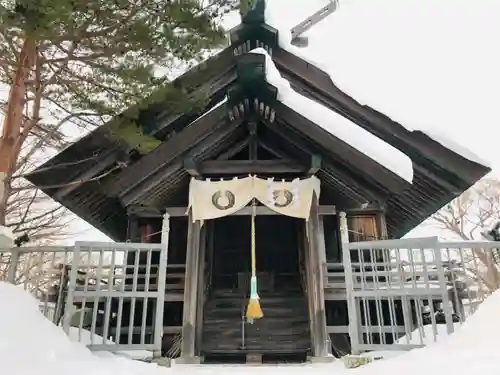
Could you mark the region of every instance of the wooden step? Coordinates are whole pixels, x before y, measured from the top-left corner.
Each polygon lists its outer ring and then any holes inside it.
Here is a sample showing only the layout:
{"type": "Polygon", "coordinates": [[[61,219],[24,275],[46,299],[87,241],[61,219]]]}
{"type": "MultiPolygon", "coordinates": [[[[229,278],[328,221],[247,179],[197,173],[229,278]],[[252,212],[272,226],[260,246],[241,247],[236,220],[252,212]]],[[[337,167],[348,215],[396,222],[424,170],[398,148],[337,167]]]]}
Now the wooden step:
{"type": "Polygon", "coordinates": [[[212,353],[219,352],[217,353],[252,352],[268,353],[279,352],[286,352],[290,353],[306,351],[310,349],[309,340],[305,340],[301,342],[296,341],[285,343],[272,343],[262,344],[261,342],[257,343],[249,343],[245,342],[245,346],[241,347],[241,342],[226,344],[228,343],[220,343],[212,345],[205,345],[202,350],[203,353],[212,353]]]}
{"type": "Polygon", "coordinates": [[[295,353],[299,351],[304,352],[309,350],[310,344],[309,319],[306,298],[296,291],[288,293],[279,292],[263,294],[260,298],[260,302],[264,315],[262,319],[257,320],[252,324],[246,323],[244,327],[245,333],[245,348],[241,348],[242,340],[242,318],[248,299],[236,291],[232,290],[224,290],[213,293],[205,305],[202,349],[203,353],[279,353],[295,353]]]}

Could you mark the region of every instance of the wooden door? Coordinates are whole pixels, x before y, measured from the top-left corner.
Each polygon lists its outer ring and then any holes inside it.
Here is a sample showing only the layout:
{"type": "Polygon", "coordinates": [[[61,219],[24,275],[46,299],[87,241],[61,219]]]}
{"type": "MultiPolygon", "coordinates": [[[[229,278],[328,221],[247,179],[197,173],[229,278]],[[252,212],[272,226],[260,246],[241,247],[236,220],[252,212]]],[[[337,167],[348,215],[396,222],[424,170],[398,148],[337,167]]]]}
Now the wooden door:
{"type": "MultiPolygon", "coordinates": [[[[361,215],[359,216],[355,216],[347,217],[347,221],[349,233],[349,242],[356,242],[373,241],[379,239],[378,233],[376,215],[361,215]]],[[[362,253],[362,261],[369,263],[376,260],[372,258],[372,251],[368,249],[366,250],[352,251],[351,253],[352,261],[356,262],[361,261],[360,256],[362,253]]],[[[374,255],[377,259],[379,256],[377,250],[374,255]]]]}
{"type": "Polygon", "coordinates": [[[349,241],[352,242],[371,241],[379,239],[376,215],[363,215],[361,216],[353,216],[347,217],[347,221],[349,232],[349,241]]]}

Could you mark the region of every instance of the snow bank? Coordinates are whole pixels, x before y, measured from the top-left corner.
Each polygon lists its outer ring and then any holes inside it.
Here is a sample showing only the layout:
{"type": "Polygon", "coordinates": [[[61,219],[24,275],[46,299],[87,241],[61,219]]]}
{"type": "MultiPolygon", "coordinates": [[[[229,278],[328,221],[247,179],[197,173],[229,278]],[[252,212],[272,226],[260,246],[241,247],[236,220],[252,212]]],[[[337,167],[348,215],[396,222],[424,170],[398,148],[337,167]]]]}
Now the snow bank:
{"type": "MultiPolygon", "coordinates": [[[[0,321],[2,325],[0,336],[0,362],[4,373],[10,375],[69,375],[107,375],[111,374],[128,375],[158,375],[173,371],[180,374],[235,374],[235,366],[175,367],[171,369],[161,368],[154,365],[138,362],[104,353],[95,356],[81,344],[71,342],[61,329],[55,326],[40,314],[37,301],[19,288],[6,283],[0,283],[0,321]]],[[[497,315],[500,310],[500,290],[485,301],[471,318],[452,335],[439,337],[439,341],[421,349],[416,349],[393,358],[376,362],[354,370],[343,369],[341,360],[332,364],[291,366],[237,367],[237,374],[288,374],[295,371],[306,371],[312,374],[353,373],[361,375],[380,375],[402,373],[406,375],[441,374],[445,371],[457,375],[468,375],[473,372],[483,375],[496,375],[500,373],[500,361],[497,345],[500,334],[500,322],[497,315]]]]}
{"type": "MultiPolygon", "coordinates": [[[[76,327],[70,327],[69,334],[69,338],[74,342],[80,343],[82,345],[100,345],[105,343],[111,345],[115,344],[113,340],[109,339],[105,340],[102,336],[95,334],[92,335],[90,331],[84,329],[80,330],[76,327]]],[[[113,353],[129,358],[137,360],[142,360],[149,359],[153,357],[153,353],[151,351],[141,350],[135,350],[133,351],[118,351],[113,353]]]]}
{"type": "Polygon", "coordinates": [[[8,283],[0,282],[0,321],[1,325],[0,338],[0,363],[2,367],[2,373],[10,375],[66,375],[70,374],[79,375],[107,375],[111,374],[130,375],[156,375],[165,370],[152,365],[110,355],[105,358],[94,355],[83,345],[70,340],[61,328],[54,325],[41,314],[39,310],[38,301],[19,288],[8,283]]]}
{"type": "Polygon", "coordinates": [[[413,168],[411,159],[406,155],[400,151],[374,135],[344,117],[316,102],[299,94],[292,89],[289,82],[280,75],[271,58],[264,49],[259,48],[250,52],[262,54],[266,56],[266,77],[267,81],[278,89],[278,100],[310,120],[328,132],[344,142],[348,144],[402,178],[411,183],[413,179],[413,168]]]}
{"type": "Polygon", "coordinates": [[[484,137],[496,117],[496,98],[500,97],[500,55],[492,46],[500,32],[500,3],[496,0],[473,1],[467,0],[343,0],[335,12],[306,33],[309,40],[309,47],[300,49],[290,44],[290,32],[291,28],[325,5],[328,0],[288,0],[287,7],[283,7],[282,0],[267,0],[266,22],[280,31],[279,42],[282,47],[315,65],[329,74],[338,87],[358,101],[382,112],[412,131],[421,131],[437,142],[472,161],[489,166],[485,159],[496,160],[496,137],[484,137]],[[475,153],[459,145],[467,144],[475,153]]]}
{"type": "Polygon", "coordinates": [[[377,361],[358,370],[360,374],[380,375],[390,373],[403,373],[407,375],[421,375],[422,373],[441,374],[445,371],[457,375],[468,375],[472,373],[478,373],[482,375],[495,375],[500,373],[500,358],[498,354],[498,343],[500,335],[500,322],[498,318],[498,311],[500,311],[500,291],[497,291],[480,306],[475,314],[470,317],[462,326],[457,326],[455,332],[451,335],[439,335],[439,342],[430,342],[425,348],[415,349],[397,357],[384,361],[377,361]]]}

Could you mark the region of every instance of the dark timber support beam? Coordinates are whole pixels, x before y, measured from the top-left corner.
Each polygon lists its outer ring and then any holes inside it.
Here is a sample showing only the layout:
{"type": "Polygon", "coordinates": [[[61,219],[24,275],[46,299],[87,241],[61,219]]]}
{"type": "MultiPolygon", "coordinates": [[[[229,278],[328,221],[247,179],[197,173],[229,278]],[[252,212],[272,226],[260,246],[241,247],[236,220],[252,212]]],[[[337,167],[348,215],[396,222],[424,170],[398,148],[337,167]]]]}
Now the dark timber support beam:
{"type": "Polygon", "coordinates": [[[462,193],[461,189],[460,189],[451,183],[441,176],[439,176],[432,172],[417,164],[414,164],[414,168],[415,172],[419,172],[427,178],[433,180],[436,184],[441,186],[447,190],[451,192],[456,196],[461,195],[462,193]]]}
{"type": "Polygon", "coordinates": [[[146,195],[148,191],[167,179],[167,177],[174,174],[182,169],[182,163],[176,163],[163,170],[163,174],[154,175],[148,180],[146,180],[134,188],[130,190],[123,194],[120,198],[121,201],[124,206],[128,206],[133,204],[137,204],[137,202],[141,202],[141,198],[146,195]]]}
{"type": "Polygon", "coordinates": [[[311,176],[316,174],[321,168],[322,164],[322,160],[321,156],[317,154],[313,154],[311,157],[311,163],[309,171],[307,172],[308,176],[311,176]]]}
{"type": "Polygon", "coordinates": [[[310,328],[311,342],[312,355],[315,356],[318,350],[318,337],[316,336],[317,328],[317,323],[314,318],[316,313],[317,304],[315,299],[314,276],[314,264],[312,258],[312,253],[310,249],[310,236],[307,234],[310,233],[309,223],[305,221],[304,240],[305,268],[306,286],[310,328]]]}
{"type": "Polygon", "coordinates": [[[135,217],[144,218],[163,218],[164,213],[164,209],[163,211],[155,207],[146,206],[135,204],[134,204],[127,207],[127,213],[130,217],[130,215],[134,215],[135,217]]]}
{"type": "Polygon", "coordinates": [[[203,337],[203,315],[206,292],[205,287],[208,280],[206,279],[207,273],[206,263],[207,255],[207,235],[208,227],[206,223],[200,230],[199,258],[198,261],[198,274],[197,278],[198,284],[196,308],[196,328],[195,326],[196,336],[195,353],[198,357],[200,355],[201,345],[203,337]]]}
{"type": "MultiPolygon", "coordinates": [[[[181,217],[186,216],[186,212],[188,211],[188,207],[170,207],[165,210],[172,217],[181,217]]],[[[318,208],[319,215],[336,215],[336,209],[334,205],[319,205],[318,208]]],[[[255,212],[257,216],[264,215],[282,215],[276,212],[265,206],[257,206],[255,212]]],[[[236,212],[230,216],[248,216],[252,215],[253,210],[251,206],[247,206],[236,212]]],[[[349,212],[349,210],[346,211],[349,212]]]]}
{"type": "Polygon", "coordinates": [[[377,213],[376,214],[376,219],[378,232],[379,238],[383,240],[388,239],[388,232],[385,214],[385,211],[381,211],[377,213]]]}
{"type": "Polygon", "coordinates": [[[249,131],[250,136],[249,143],[249,160],[255,161],[258,160],[258,149],[257,128],[257,123],[253,120],[248,122],[247,126],[249,131]]]}
{"type": "MultiPolygon", "coordinates": [[[[165,211],[168,212],[171,217],[181,217],[185,216],[188,209],[187,207],[170,207],[165,210],[157,210],[145,211],[143,216],[137,212],[136,215],[142,217],[156,217],[160,218],[163,217],[165,211]]],[[[385,212],[382,207],[373,206],[369,206],[365,208],[350,208],[342,209],[343,212],[353,215],[377,215],[385,212]]],[[[320,216],[329,215],[336,215],[337,211],[336,206],[332,205],[318,205],[318,211],[320,216]]],[[[256,216],[267,215],[281,215],[265,206],[256,206],[256,216]]],[[[248,206],[232,214],[235,216],[250,216],[252,213],[252,207],[248,206]]]]}
{"type": "Polygon", "coordinates": [[[193,223],[189,213],[188,224],[186,260],[185,281],[182,332],[181,355],[180,362],[185,363],[195,363],[199,361],[196,355],[196,331],[197,315],[198,283],[199,267],[200,231],[201,229],[199,220],[193,223]]]}
{"type": "Polygon", "coordinates": [[[132,213],[128,215],[127,240],[127,242],[139,243],[141,238],[141,236],[139,224],[139,217],[132,213]]]}
{"type": "Polygon", "coordinates": [[[198,167],[198,173],[202,175],[231,175],[254,174],[271,174],[294,173],[305,173],[310,169],[292,160],[229,160],[225,161],[215,160],[201,162],[198,167]]]}
{"type": "Polygon", "coordinates": [[[259,139],[259,146],[279,158],[284,159],[288,159],[289,157],[288,153],[283,152],[280,150],[273,144],[272,144],[267,140],[265,140],[259,139]]]}
{"type": "MultiPolygon", "coordinates": [[[[141,243],[141,229],[139,225],[139,218],[133,214],[128,215],[127,238],[126,242],[137,243],[141,243]]],[[[134,267],[127,267],[125,271],[126,278],[124,282],[126,284],[132,284],[133,281],[134,267]]],[[[135,252],[127,252],[126,262],[127,266],[134,265],[137,253],[135,252]]]]}
{"type": "Polygon", "coordinates": [[[100,174],[116,162],[117,154],[114,150],[102,159],[96,162],[94,166],[86,170],[81,174],[71,179],[73,181],[81,181],[81,183],[73,183],[61,188],[54,194],[52,198],[57,201],[59,201],[76,189],[80,187],[87,181],[100,174]]]}
{"type": "Polygon", "coordinates": [[[310,284],[309,291],[311,295],[309,300],[312,304],[311,311],[311,330],[313,357],[320,358],[328,358],[330,350],[330,341],[328,336],[325,309],[324,282],[324,270],[326,267],[326,262],[324,254],[325,250],[325,242],[324,233],[320,226],[319,212],[316,198],[314,197],[309,220],[306,224],[308,227],[307,251],[308,255],[308,260],[307,279],[310,284]]]}
{"type": "Polygon", "coordinates": [[[240,152],[244,149],[249,145],[249,138],[247,138],[242,141],[236,144],[228,150],[226,151],[222,154],[217,157],[217,160],[227,160],[229,159],[240,152]]]}
{"type": "Polygon", "coordinates": [[[183,162],[183,166],[186,171],[187,172],[188,172],[190,176],[195,177],[200,177],[200,175],[197,164],[192,158],[185,158],[183,162]]]}
{"type": "MultiPolygon", "coordinates": [[[[268,140],[264,141],[265,140],[259,140],[259,146],[265,149],[279,158],[286,159],[290,157],[283,151],[279,150],[279,146],[274,144],[268,140]]],[[[310,158],[310,167],[307,173],[308,177],[314,175],[321,169],[322,165],[322,159],[321,155],[317,154],[307,154],[310,158]]]]}

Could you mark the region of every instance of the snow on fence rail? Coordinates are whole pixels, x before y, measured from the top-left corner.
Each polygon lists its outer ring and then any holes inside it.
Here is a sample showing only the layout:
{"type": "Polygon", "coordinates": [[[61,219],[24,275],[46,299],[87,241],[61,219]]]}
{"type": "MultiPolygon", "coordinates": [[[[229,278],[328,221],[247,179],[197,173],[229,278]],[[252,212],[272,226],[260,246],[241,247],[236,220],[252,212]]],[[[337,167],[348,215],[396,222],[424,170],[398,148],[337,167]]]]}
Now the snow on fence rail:
{"type": "Polygon", "coordinates": [[[164,306],[167,262],[165,246],[158,244],[77,242],[73,247],[20,247],[0,251],[3,261],[0,270],[0,278],[20,286],[40,300],[40,311],[56,325],[62,325],[64,331],[84,343],[92,350],[119,351],[149,350],[156,354],[160,354],[163,329],[163,312],[164,306]]]}
{"type": "Polygon", "coordinates": [[[500,286],[500,270],[493,254],[500,248],[500,242],[492,242],[482,241],[442,242],[436,237],[424,238],[346,243],[342,245],[349,319],[349,332],[351,343],[351,352],[356,353],[372,350],[405,350],[425,346],[428,342],[436,341],[439,333],[445,327],[448,334],[453,332],[456,324],[462,324],[489,294],[500,286]]]}

